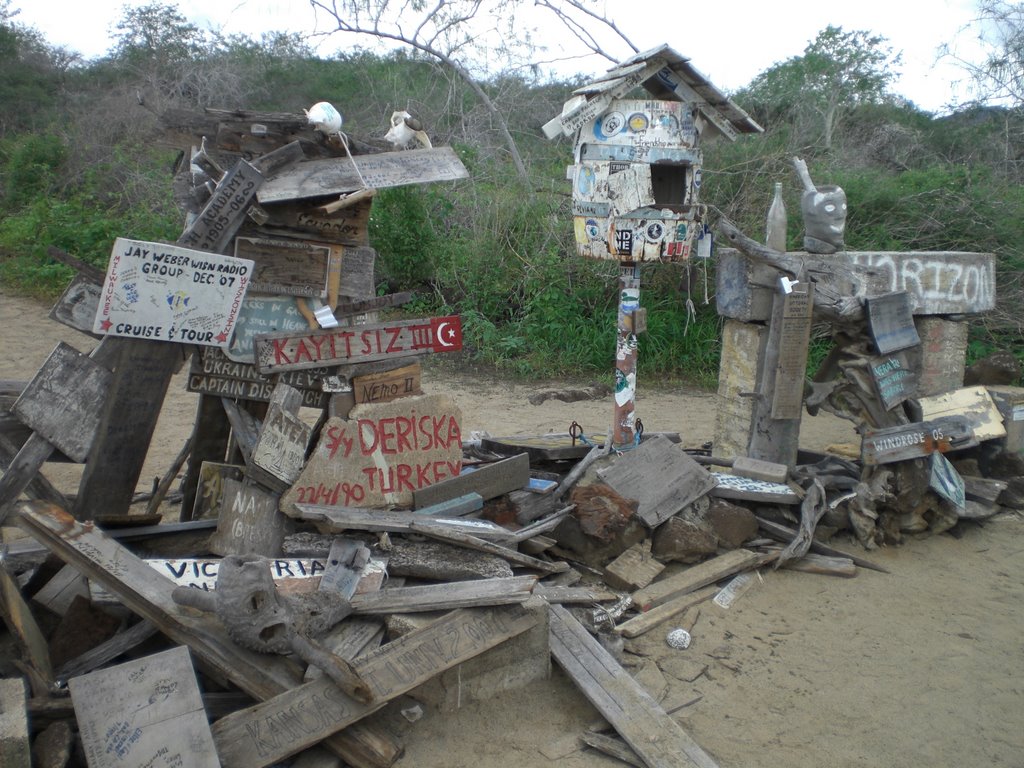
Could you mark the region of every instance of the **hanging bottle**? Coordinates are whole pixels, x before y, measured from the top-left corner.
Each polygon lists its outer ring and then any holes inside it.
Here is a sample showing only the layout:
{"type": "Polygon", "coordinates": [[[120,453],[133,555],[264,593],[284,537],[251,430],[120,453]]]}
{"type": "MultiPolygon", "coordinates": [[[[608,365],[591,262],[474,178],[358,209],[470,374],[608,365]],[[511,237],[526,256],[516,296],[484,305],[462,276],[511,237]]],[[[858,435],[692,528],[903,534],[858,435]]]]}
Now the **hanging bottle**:
{"type": "Polygon", "coordinates": [[[766,238],[765,242],[768,247],[776,251],[785,252],[787,239],[787,214],[782,194],[782,182],[776,182],[774,188],[774,196],[768,211],[766,225],[766,238]]]}

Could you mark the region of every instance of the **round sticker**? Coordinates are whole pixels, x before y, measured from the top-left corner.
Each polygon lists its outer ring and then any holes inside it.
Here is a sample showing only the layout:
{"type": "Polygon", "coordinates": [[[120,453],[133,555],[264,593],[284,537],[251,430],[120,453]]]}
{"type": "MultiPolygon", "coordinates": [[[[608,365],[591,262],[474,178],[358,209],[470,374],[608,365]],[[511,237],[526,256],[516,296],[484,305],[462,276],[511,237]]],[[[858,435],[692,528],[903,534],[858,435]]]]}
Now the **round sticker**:
{"type": "Polygon", "coordinates": [[[594,219],[587,219],[585,226],[585,230],[588,236],[592,240],[597,240],[600,236],[600,232],[597,223],[594,219]]]}
{"type": "Polygon", "coordinates": [[[633,113],[628,120],[628,126],[631,131],[638,132],[646,130],[649,124],[649,121],[646,115],[642,113],[633,113]]]}
{"type": "Polygon", "coordinates": [[[664,235],[664,225],[660,222],[651,222],[646,229],[646,239],[650,242],[659,242],[664,235]]]}
{"type": "Polygon", "coordinates": [[[609,137],[622,131],[625,126],[625,116],[620,112],[611,112],[604,117],[600,123],[600,132],[605,137],[609,137]]]}

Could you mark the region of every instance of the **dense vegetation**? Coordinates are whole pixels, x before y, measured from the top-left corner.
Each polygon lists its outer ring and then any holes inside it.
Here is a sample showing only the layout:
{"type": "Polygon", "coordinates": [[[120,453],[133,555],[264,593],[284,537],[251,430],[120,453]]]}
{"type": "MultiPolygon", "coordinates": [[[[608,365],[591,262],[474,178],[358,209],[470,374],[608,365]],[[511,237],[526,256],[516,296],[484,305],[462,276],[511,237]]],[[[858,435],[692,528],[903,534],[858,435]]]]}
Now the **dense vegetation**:
{"type": "MultiPolygon", "coordinates": [[[[170,194],[174,152],[160,145],[156,119],[164,109],[214,107],[299,112],[317,101],[329,100],[342,110],[348,134],[381,137],[393,109],[407,108],[423,117],[436,144],[454,146],[471,173],[468,182],[385,190],[375,199],[370,242],[379,251],[378,292],[416,289],[415,313],[460,312],[468,348],[475,360],[520,375],[606,374],[613,359],[617,266],[575,257],[565,167],[571,160],[570,142],[545,140],[539,126],[559,112],[575,82],[538,82],[521,76],[492,77],[481,83],[502,114],[527,168],[526,181],[512,167],[506,141],[471,90],[435,60],[406,52],[380,56],[353,49],[324,60],[297,37],[270,34],[260,39],[210,37],[187,22],[173,7],[154,5],[125,12],[117,45],[102,59],[84,62],[16,23],[7,0],[0,0],[0,282],[8,289],[52,298],[72,275],[45,255],[51,244],[104,268],[115,236],[173,241],[183,222],[170,194]]],[[[784,181],[789,211],[800,210],[792,155],[804,156],[816,181],[843,185],[850,203],[846,241],[851,249],[991,251],[998,255],[1000,309],[973,324],[971,355],[1005,347],[1024,357],[1019,339],[1024,319],[1024,191],[1024,122],[1018,108],[977,106],[937,118],[889,95],[893,58],[879,39],[829,27],[803,54],[762,74],[733,98],[766,128],[764,135],[705,145],[703,201],[759,239],[775,181],[784,181]]],[[[644,266],[641,288],[650,326],[641,341],[641,376],[712,382],[717,378],[719,326],[713,303],[714,266],[694,261],[688,266],[644,266]]],[[[790,215],[790,247],[800,247],[801,222],[790,215]]]]}

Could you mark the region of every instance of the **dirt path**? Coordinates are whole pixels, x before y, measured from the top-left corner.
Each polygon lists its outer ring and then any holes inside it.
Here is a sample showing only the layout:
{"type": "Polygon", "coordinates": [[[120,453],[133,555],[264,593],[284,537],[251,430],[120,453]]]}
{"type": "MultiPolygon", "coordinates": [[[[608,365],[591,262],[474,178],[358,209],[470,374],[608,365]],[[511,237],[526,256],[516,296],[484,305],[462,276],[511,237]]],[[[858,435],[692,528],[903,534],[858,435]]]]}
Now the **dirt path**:
{"type": "MultiPolygon", "coordinates": [[[[869,553],[890,575],[861,569],[854,580],[770,570],[727,611],[706,603],[693,629],[693,644],[685,651],[670,650],[658,629],[632,642],[623,658],[629,670],[643,678],[668,709],[691,701],[675,717],[723,768],[783,765],[795,768],[830,766],[943,767],[1024,766],[1024,520],[1006,513],[980,526],[966,527],[960,539],[945,535],[908,541],[904,546],[869,553]]],[[[505,768],[557,765],[567,768],[622,764],[585,750],[552,761],[543,755],[594,720],[595,712],[556,667],[551,680],[446,714],[428,710],[415,724],[402,721],[406,751],[399,768],[505,768]]],[[[526,385],[428,371],[424,378],[425,392],[450,391],[463,412],[463,436],[482,429],[492,435],[562,433],[574,419],[590,434],[603,436],[610,417],[611,401],[529,404],[527,397],[549,383],[526,385]]],[[[59,339],[87,352],[95,341],[47,319],[48,306],[0,293],[0,379],[30,379],[59,339]]],[[[637,408],[648,431],[678,431],[687,447],[712,439],[715,399],[710,393],[676,390],[664,391],[641,380],[637,408]]],[[[172,383],[138,489],[148,489],[154,477],[163,474],[191,431],[197,397],[186,392],[183,372],[172,383]]],[[[817,449],[853,438],[848,425],[825,416],[803,422],[802,446],[817,449]]],[[[75,466],[48,464],[44,473],[62,489],[74,492],[81,469],[75,466]]],[[[856,551],[857,545],[847,540],[833,543],[856,551]]]]}

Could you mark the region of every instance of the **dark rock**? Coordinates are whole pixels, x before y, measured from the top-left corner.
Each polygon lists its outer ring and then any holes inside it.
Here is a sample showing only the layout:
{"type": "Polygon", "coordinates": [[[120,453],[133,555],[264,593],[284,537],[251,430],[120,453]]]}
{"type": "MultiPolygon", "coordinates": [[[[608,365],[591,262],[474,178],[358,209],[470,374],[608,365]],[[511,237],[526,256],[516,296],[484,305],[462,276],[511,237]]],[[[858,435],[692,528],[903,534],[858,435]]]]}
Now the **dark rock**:
{"type": "Polygon", "coordinates": [[[1024,511],[1024,475],[1006,480],[1007,486],[1000,494],[997,500],[999,505],[1012,509],[1024,511]]]}
{"type": "Polygon", "coordinates": [[[677,561],[685,563],[695,563],[716,552],[718,547],[718,538],[708,520],[681,513],[667,520],[655,530],[652,542],[652,554],[663,562],[677,561]]]}
{"type": "Polygon", "coordinates": [[[52,723],[35,738],[32,748],[33,766],[37,768],[64,768],[69,762],[74,746],[74,733],[69,721],[65,720],[60,720],[52,723]]]}
{"type": "Polygon", "coordinates": [[[734,549],[740,547],[745,542],[755,537],[758,530],[758,524],[754,513],[749,509],[745,507],[720,498],[712,498],[707,518],[721,546],[728,549],[734,549]]]}
{"type": "Polygon", "coordinates": [[[964,386],[991,385],[1011,385],[1020,380],[1022,373],[1021,362],[1012,354],[1005,351],[997,351],[977,361],[965,369],[964,380],[964,386]]]}

